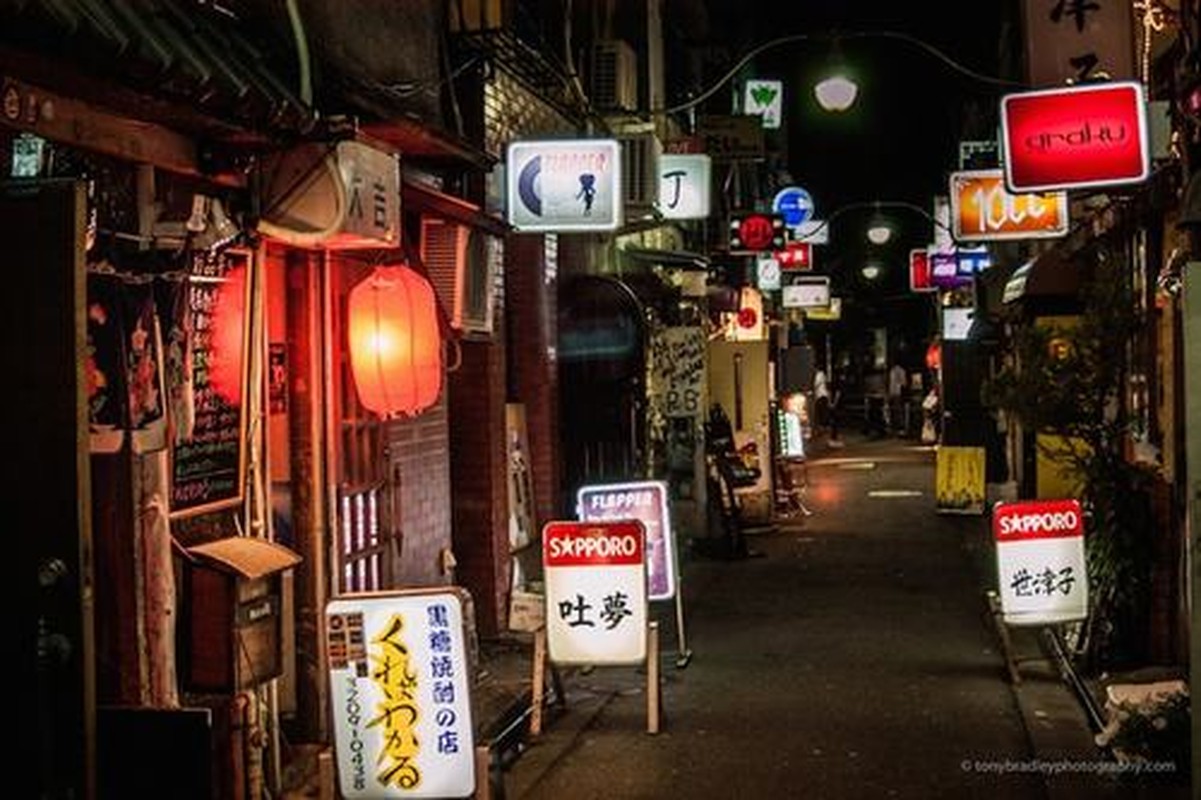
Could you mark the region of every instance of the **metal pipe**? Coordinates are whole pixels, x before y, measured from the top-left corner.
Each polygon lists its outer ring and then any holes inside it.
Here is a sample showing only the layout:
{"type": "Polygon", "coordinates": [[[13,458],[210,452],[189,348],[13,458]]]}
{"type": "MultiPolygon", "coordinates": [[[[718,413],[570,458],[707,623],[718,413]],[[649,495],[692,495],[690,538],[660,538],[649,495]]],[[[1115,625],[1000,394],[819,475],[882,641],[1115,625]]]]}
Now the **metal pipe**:
{"type": "Polygon", "coordinates": [[[1051,628],[1045,628],[1044,632],[1061,677],[1069,684],[1085,712],[1088,718],[1090,726],[1094,732],[1099,732],[1106,726],[1106,721],[1102,712],[1095,699],[1074,668],[1057,631],[1051,628]]]}

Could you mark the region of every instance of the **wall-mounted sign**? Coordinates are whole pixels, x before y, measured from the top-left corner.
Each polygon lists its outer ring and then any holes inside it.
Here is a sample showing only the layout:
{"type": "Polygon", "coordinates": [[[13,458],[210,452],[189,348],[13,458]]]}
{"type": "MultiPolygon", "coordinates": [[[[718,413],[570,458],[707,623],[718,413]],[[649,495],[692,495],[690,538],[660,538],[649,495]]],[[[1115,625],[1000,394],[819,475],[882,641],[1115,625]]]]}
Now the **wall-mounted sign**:
{"type": "Polygon", "coordinates": [[[995,504],[993,515],[993,530],[996,548],[1001,607],[1005,622],[1012,625],[1043,625],[1086,619],[1088,612],[1088,585],[1084,546],[1083,516],[1077,500],[1043,500],[995,504]]]}
{"type": "Polygon", "coordinates": [[[994,140],[967,140],[959,142],[959,170],[991,169],[998,166],[1000,157],[998,142],[994,140]]]}
{"type": "Polygon", "coordinates": [[[475,791],[475,760],[470,692],[473,677],[466,644],[463,589],[439,589],[352,596],[332,600],[327,606],[325,620],[335,747],[342,798],[465,798],[475,791]]]}
{"type": "Polygon", "coordinates": [[[778,291],[781,287],[781,268],[780,263],[777,259],[769,257],[761,257],[756,260],[757,278],[756,284],[761,291],[778,291]]]}
{"type": "Polygon", "coordinates": [[[1145,101],[1141,84],[1133,82],[1091,84],[1006,95],[1001,100],[1003,160],[1007,187],[1012,193],[1035,192],[1139,183],[1149,176],[1150,164],[1145,101]]]}
{"type": "Polygon", "coordinates": [[[809,219],[794,227],[793,236],[794,240],[803,241],[815,245],[829,243],[829,225],[827,220],[819,220],[809,219]]]}
{"type": "Polygon", "coordinates": [[[976,309],[968,307],[943,307],[942,312],[942,340],[947,341],[963,341],[968,339],[976,309]]]}
{"type": "Polygon", "coordinates": [[[950,198],[946,196],[935,196],[932,205],[934,226],[932,246],[944,251],[953,250],[955,246],[951,228],[950,198]]]}
{"type": "Polygon", "coordinates": [[[745,113],[762,116],[762,126],[766,129],[778,129],[781,125],[784,89],[782,81],[778,80],[750,79],[745,82],[743,109],[745,113]]]}
{"type": "Polygon", "coordinates": [[[1114,80],[1127,80],[1135,78],[1133,43],[1137,40],[1132,25],[1136,6],[1126,3],[1091,0],[1023,0],[1022,6],[1029,84],[1035,86],[1050,86],[1077,83],[1105,75],[1114,80]]]}
{"type": "Polygon", "coordinates": [[[660,181],[657,207],[665,219],[700,219],[708,217],[710,212],[711,157],[701,154],[662,154],[659,160],[660,181]]]}
{"type": "Polygon", "coordinates": [[[824,308],[830,305],[830,284],[828,276],[798,276],[793,279],[795,282],[782,288],[782,307],[787,308],[824,308]]]}
{"type": "Polygon", "coordinates": [[[583,486],[577,492],[577,512],[581,521],[592,522],[628,519],[637,519],[644,525],[646,537],[646,564],[648,595],[651,600],[664,600],[673,598],[676,588],[676,570],[675,535],[669,515],[667,483],[659,481],[637,482],[583,486]]]}
{"type": "Polygon", "coordinates": [[[701,117],[698,123],[698,134],[704,142],[704,152],[708,154],[716,161],[731,161],[762,160],[765,151],[764,136],[761,118],[755,115],[708,115],[701,117]]]}
{"type": "Polygon", "coordinates": [[[773,255],[779,262],[781,269],[787,271],[809,271],[813,269],[813,263],[812,246],[808,242],[788,241],[783,249],[773,255]]]}
{"type": "Polygon", "coordinates": [[[963,241],[979,241],[1059,237],[1067,234],[1068,227],[1068,201],[1066,192],[1013,194],[1007,191],[1004,184],[1004,175],[1001,169],[963,171],[954,173],[950,177],[951,220],[954,238],[963,241]]]}
{"type": "Polygon", "coordinates": [[[928,292],[937,291],[937,286],[933,283],[931,275],[931,268],[930,253],[928,249],[922,248],[909,250],[909,275],[911,292],[928,292]]]}
{"type": "Polygon", "coordinates": [[[620,146],[616,140],[606,139],[582,140],[520,141],[509,144],[506,166],[508,222],[520,231],[612,231],[621,225],[620,146]]]}
{"type": "Polygon", "coordinates": [[[582,664],[633,664],[646,660],[647,620],[647,577],[644,562],[645,532],[642,522],[629,518],[618,521],[596,522],[550,522],[543,529],[543,561],[546,592],[546,623],[549,656],[554,663],[582,664]]]}
{"type": "Polygon", "coordinates": [[[733,212],[729,224],[729,250],[731,254],[749,255],[767,251],[777,251],[783,249],[786,241],[786,228],[781,216],[754,212],[733,212]]]}
{"type": "Polygon", "coordinates": [[[986,247],[959,248],[947,250],[928,248],[929,274],[931,284],[936,288],[953,288],[972,284],[975,275],[991,267],[992,263],[990,251],[986,247]]]}
{"type": "Polygon", "coordinates": [[[660,393],[659,401],[663,415],[670,418],[681,417],[697,417],[707,409],[706,396],[706,368],[707,336],[704,328],[697,326],[665,327],[653,340],[652,351],[656,392],[660,393]]]}
{"type": "Polygon", "coordinates": [[[826,308],[816,307],[805,308],[805,320],[816,321],[837,321],[841,320],[841,315],[842,303],[841,298],[832,296],[829,300],[829,304],[826,308]]]}
{"type": "Polygon", "coordinates": [[[773,199],[772,208],[773,212],[780,215],[788,227],[795,228],[812,219],[815,207],[811,195],[801,187],[791,186],[780,190],[773,199]]]}

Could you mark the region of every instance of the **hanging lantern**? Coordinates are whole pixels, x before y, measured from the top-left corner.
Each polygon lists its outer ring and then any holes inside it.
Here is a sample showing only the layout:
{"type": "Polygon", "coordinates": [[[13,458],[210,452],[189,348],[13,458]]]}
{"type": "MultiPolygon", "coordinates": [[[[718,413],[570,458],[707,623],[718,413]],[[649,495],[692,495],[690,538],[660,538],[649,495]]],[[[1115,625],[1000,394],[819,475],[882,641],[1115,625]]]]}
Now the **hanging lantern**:
{"type": "Polygon", "coordinates": [[[424,277],[404,265],[377,266],[372,274],[355,286],[349,294],[349,346],[352,372],[360,401],[368,409],[384,417],[416,414],[434,404],[439,397],[443,375],[442,346],[434,288],[424,277]]]}

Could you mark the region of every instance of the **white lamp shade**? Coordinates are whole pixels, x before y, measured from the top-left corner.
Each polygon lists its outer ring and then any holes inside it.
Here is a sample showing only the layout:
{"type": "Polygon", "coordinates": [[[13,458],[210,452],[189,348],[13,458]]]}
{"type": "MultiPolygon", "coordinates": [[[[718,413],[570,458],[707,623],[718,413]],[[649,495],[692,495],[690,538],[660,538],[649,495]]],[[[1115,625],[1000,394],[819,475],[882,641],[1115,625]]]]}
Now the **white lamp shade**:
{"type": "Polygon", "coordinates": [[[874,280],[880,276],[881,272],[881,268],[878,264],[870,263],[862,267],[861,273],[866,280],[874,280]]]}
{"type": "Polygon", "coordinates": [[[893,232],[891,226],[883,222],[873,222],[867,230],[866,234],[868,239],[872,244],[881,245],[886,244],[891,238],[893,232]]]}
{"type": "Polygon", "coordinates": [[[823,80],[815,86],[814,91],[817,100],[823,109],[830,111],[843,111],[853,105],[857,95],[858,87],[853,81],[842,75],[834,75],[823,80]]]}

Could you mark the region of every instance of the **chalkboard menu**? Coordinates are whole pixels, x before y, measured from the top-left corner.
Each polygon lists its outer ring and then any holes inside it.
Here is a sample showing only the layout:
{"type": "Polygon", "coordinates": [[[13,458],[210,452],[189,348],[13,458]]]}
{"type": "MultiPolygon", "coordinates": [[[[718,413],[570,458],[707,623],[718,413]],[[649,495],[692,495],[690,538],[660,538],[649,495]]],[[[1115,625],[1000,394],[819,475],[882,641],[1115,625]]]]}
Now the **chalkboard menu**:
{"type": "Polygon", "coordinates": [[[191,369],[191,396],[188,410],[175,421],[171,463],[171,513],[175,516],[191,515],[241,503],[245,473],[246,360],[248,336],[249,251],[226,250],[218,252],[199,251],[192,256],[188,275],[187,306],[191,369]]]}

